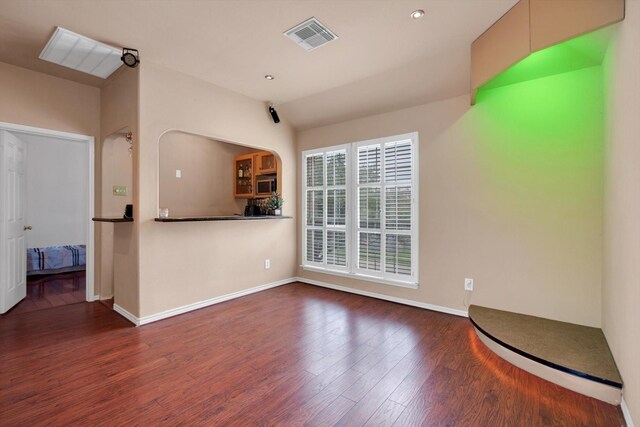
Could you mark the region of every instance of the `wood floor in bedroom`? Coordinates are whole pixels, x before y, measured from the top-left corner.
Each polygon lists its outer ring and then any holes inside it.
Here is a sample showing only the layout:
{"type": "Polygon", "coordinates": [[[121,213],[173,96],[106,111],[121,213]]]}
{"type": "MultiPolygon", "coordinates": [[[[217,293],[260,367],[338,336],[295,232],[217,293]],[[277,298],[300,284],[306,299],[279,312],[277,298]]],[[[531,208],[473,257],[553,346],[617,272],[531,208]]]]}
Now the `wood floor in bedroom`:
{"type": "Polygon", "coordinates": [[[43,275],[35,275],[27,277],[27,297],[2,316],[2,317],[44,309],[82,302],[86,301],[85,280],[85,271],[77,271],[57,274],[43,275]]]}
{"type": "Polygon", "coordinates": [[[86,303],[0,318],[0,416],[3,426],[66,425],[254,425],[435,426],[521,426],[561,425],[618,426],[625,424],[619,408],[560,388],[510,365],[482,345],[468,319],[298,283],[293,283],[136,328],[101,303],[86,303]]]}

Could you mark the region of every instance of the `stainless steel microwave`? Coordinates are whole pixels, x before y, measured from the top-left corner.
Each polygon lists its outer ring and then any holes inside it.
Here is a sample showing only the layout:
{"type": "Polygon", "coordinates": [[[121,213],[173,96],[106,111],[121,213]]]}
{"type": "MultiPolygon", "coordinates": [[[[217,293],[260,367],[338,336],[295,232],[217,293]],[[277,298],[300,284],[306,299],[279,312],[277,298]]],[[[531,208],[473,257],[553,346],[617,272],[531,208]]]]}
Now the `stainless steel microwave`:
{"type": "Polygon", "coordinates": [[[277,187],[276,183],[277,181],[275,176],[271,177],[263,176],[265,177],[256,177],[256,195],[263,196],[269,196],[275,191],[277,187]]]}

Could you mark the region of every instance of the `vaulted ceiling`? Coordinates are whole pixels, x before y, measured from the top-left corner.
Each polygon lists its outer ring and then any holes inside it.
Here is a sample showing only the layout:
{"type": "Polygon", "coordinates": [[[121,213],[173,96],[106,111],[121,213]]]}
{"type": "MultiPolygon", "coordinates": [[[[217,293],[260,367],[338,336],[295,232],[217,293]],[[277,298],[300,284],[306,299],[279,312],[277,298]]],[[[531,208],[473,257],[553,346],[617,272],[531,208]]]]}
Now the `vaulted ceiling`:
{"type": "Polygon", "coordinates": [[[464,94],[469,92],[469,44],[517,2],[517,0],[149,0],[100,0],[86,1],[64,0],[0,0],[0,61],[95,86],[103,84],[101,79],[39,60],[38,56],[56,27],[60,26],[116,47],[126,46],[139,49],[142,62],[151,61],[258,100],[273,102],[281,115],[298,128],[306,128],[464,94]],[[282,33],[313,15],[339,36],[338,40],[307,53],[282,33]],[[422,8],[426,13],[422,19],[411,19],[410,12],[422,8]],[[263,77],[269,73],[276,78],[270,81],[263,77]]]}

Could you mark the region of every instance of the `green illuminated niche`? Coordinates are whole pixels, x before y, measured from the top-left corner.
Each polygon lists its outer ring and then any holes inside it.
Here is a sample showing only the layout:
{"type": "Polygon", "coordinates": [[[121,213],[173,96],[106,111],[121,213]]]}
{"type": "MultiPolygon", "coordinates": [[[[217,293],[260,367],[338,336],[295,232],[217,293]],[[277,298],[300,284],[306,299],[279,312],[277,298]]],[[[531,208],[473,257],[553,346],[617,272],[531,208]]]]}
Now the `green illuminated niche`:
{"type": "Polygon", "coordinates": [[[605,134],[605,85],[602,63],[607,45],[598,34],[592,33],[537,52],[514,65],[481,87],[477,95],[476,104],[469,112],[468,118],[474,141],[475,161],[485,185],[479,187],[489,199],[500,201],[494,214],[512,221],[516,218],[529,224],[544,223],[550,228],[578,227],[586,211],[597,212],[602,199],[603,154],[605,134]]]}
{"type": "Polygon", "coordinates": [[[600,65],[602,63],[611,34],[609,30],[601,30],[568,40],[561,43],[533,53],[504,71],[480,87],[479,90],[495,88],[529,80],[600,65]]]}
{"type": "Polygon", "coordinates": [[[601,67],[591,67],[585,69],[559,74],[486,90],[479,92],[476,105],[487,115],[486,125],[493,124],[495,132],[507,133],[522,140],[529,140],[539,147],[558,148],[570,143],[584,138],[589,139],[596,133],[594,126],[599,127],[603,121],[602,75],[601,67]]]}

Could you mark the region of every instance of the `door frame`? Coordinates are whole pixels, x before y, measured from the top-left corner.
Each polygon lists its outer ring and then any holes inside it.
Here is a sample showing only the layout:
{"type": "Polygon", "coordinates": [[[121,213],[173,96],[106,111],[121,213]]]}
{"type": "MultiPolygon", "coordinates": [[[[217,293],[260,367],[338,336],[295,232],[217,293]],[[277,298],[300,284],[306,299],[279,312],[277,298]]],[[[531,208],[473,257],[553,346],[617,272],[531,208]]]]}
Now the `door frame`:
{"type": "Polygon", "coordinates": [[[56,138],[76,142],[82,142],[87,144],[87,168],[86,170],[88,183],[87,190],[87,216],[85,224],[87,240],[86,243],[86,275],[85,279],[86,287],[86,301],[91,302],[95,300],[94,283],[95,270],[94,265],[94,225],[92,219],[94,217],[95,183],[95,138],[91,136],[65,132],[48,129],[10,123],[0,122],[0,130],[5,130],[11,132],[56,138]]]}

